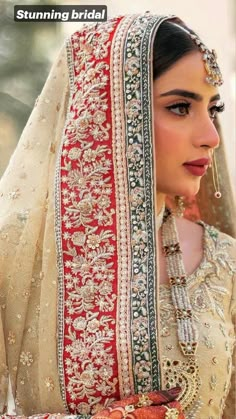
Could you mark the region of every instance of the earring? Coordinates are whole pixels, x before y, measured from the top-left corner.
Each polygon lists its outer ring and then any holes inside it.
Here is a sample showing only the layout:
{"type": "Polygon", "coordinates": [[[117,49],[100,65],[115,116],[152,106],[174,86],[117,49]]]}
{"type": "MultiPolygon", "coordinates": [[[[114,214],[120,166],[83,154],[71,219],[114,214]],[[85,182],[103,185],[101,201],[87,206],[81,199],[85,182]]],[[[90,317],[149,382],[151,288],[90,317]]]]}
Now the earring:
{"type": "Polygon", "coordinates": [[[218,170],[217,167],[216,160],[214,152],[212,154],[212,164],[210,166],[212,169],[213,184],[215,189],[215,193],[214,194],[215,198],[219,199],[223,196],[222,195],[220,191],[219,182],[218,170]]]}
{"type": "Polygon", "coordinates": [[[179,195],[175,196],[175,204],[174,215],[178,217],[182,217],[184,213],[185,209],[184,198],[181,196],[177,196],[179,195]]]}

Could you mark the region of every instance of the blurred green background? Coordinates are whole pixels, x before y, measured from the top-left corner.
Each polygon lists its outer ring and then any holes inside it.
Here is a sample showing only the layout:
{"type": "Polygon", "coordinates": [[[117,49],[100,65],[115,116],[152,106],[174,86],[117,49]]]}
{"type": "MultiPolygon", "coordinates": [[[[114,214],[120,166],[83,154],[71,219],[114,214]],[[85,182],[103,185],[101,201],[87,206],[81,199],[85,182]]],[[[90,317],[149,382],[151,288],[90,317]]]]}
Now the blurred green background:
{"type": "Polygon", "coordinates": [[[25,1],[0,0],[0,177],[6,166],[20,136],[34,105],[34,103],[44,84],[53,60],[58,50],[58,45],[63,38],[61,22],[14,22],[14,5],[35,5],[51,5],[56,4],[50,0],[23,0],[25,1]]]}

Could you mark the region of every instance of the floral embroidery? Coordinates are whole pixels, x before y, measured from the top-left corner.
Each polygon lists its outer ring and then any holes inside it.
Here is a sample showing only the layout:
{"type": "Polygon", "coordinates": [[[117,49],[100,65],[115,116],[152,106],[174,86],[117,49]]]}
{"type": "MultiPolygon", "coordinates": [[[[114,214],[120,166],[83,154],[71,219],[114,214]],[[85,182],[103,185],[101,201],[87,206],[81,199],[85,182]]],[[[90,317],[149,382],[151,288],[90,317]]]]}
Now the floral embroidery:
{"type": "Polygon", "coordinates": [[[20,192],[19,189],[15,189],[17,190],[14,190],[8,193],[9,200],[10,199],[14,200],[16,199],[20,196],[20,192]]]}
{"type": "Polygon", "coordinates": [[[11,331],[9,331],[8,335],[8,339],[7,337],[9,345],[13,345],[16,341],[16,338],[15,333],[14,333],[11,331]]]}
{"type": "Polygon", "coordinates": [[[202,312],[211,311],[218,314],[223,321],[224,319],[224,314],[222,308],[223,297],[229,293],[226,288],[218,284],[220,279],[213,274],[205,275],[204,282],[203,280],[197,289],[196,289],[191,298],[191,302],[193,307],[196,312],[202,312]]]}
{"type": "Polygon", "coordinates": [[[225,276],[221,273],[227,269],[232,276],[236,271],[236,265],[235,261],[231,259],[228,251],[226,250],[232,245],[228,239],[218,241],[218,231],[213,227],[204,225],[205,233],[205,259],[197,271],[195,275],[190,276],[190,283],[197,280],[198,285],[191,297],[191,303],[196,313],[211,311],[214,315],[215,312],[224,322],[223,302],[225,298],[229,293],[227,289],[223,284],[222,279],[225,276]]]}
{"type": "Polygon", "coordinates": [[[44,382],[45,382],[45,385],[50,393],[52,391],[54,390],[54,383],[52,379],[53,378],[47,377],[44,382]]]}
{"type": "MultiPolygon", "coordinates": [[[[61,301],[65,325],[64,332],[62,329],[60,355],[63,359],[63,364],[66,380],[66,394],[63,399],[73,413],[88,414],[93,406],[106,403],[106,398],[117,393],[117,380],[114,368],[115,362],[115,332],[116,294],[114,284],[116,272],[115,268],[116,232],[113,226],[115,213],[114,200],[114,183],[112,177],[112,153],[110,141],[111,124],[108,117],[109,105],[109,65],[106,59],[110,45],[110,34],[114,29],[116,21],[100,25],[95,36],[91,28],[80,33],[75,33],[71,40],[75,59],[73,65],[75,75],[74,84],[76,88],[72,98],[70,110],[72,116],[66,126],[62,154],[61,167],[62,225],[64,272],[64,282],[61,301]]],[[[62,384],[65,378],[61,376],[62,384]]]]}
{"type": "Polygon", "coordinates": [[[23,352],[25,351],[21,352],[20,357],[20,362],[25,366],[31,366],[31,365],[33,362],[33,357],[31,353],[29,352],[23,352]]]}
{"type": "Polygon", "coordinates": [[[170,329],[175,323],[176,325],[174,308],[171,299],[171,292],[169,288],[165,287],[161,287],[160,292],[160,319],[161,325],[160,332],[162,337],[165,337],[170,336],[171,332],[170,329]]]}
{"type": "Polygon", "coordinates": [[[152,130],[150,126],[151,110],[150,105],[150,77],[148,72],[142,70],[147,68],[149,58],[148,53],[149,47],[148,40],[151,35],[149,32],[162,22],[147,15],[137,18],[133,23],[126,37],[124,68],[125,68],[124,91],[126,121],[126,146],[128,150],[127,159],[127,175],[130,199],[130,213],[131,223],[130,227],[132,256],[131,254],[133,268],[131,272],[132,289],[131,294],[131,336],[135,390],[137,392],[144,392],[153,389],[159,389],[161,385],[160,378],[160,368],[158,360],[157,330],[158,326],[155,315],[156,309],[155,280],[156,259],[153,232],[155,228],[155,223],[152,215],[154,211],[152,191],[153,185],[153,163],[150,151],[152,147],[152,130]]]}

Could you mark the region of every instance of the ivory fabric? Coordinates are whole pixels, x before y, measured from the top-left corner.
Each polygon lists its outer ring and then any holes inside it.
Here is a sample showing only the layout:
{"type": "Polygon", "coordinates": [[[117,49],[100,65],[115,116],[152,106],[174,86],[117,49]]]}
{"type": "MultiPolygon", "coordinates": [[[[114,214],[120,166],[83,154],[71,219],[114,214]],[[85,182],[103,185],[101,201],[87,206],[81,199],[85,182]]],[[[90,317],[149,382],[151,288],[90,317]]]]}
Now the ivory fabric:
{"type": "MultiPolygon", "coordinates": [[[[158,253],[155,234],[155,168],[152,155],[152,129],[151,118],[151,87],[150,50],[154,35],[162,21],[169,18],[146,15],[113,19],[100,25],[87,27],[71,36],[54,64],[0,185],[0,294],[1,300],[0,405],[3,413],[6,405],[9,372],[17,414],[70,413],[81,416],[95,414],[103,405],[127,395],[180,384],[183,389],[181,401],[187,418],[234,418],[235,393],[230,386],[234,340],[233,321],[235,310],[236,243],[230,236],[204,224],[204,259],[198,269],[188,279],[189,292],[200,339],[196,360],[186,359],[178,346],[174,313],[169,288],[158,284],[158,253]],[[142,102],[132,89],[142,92],[142,102]],[[144,50],[140,63],[140,44],[144,50]]],[[[212,199],[212,187],[210,178],[204,179],[197,206],[203,219],[210,220],[221,230],[233,235],[235,231],[234,205],[222,146],[218,152],[222,163],[220,169],[223,199],[219,204],[212,199]]]]}

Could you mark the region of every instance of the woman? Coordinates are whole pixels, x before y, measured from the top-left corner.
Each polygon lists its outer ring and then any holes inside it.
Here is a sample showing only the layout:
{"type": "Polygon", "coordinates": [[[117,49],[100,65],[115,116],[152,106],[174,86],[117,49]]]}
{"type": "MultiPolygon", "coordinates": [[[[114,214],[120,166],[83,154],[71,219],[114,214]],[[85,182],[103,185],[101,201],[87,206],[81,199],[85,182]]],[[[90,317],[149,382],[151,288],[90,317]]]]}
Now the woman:
{"type": "Polygon", "coordinates": [[[233,390],[230,386],[234,338],[232,317],[235,312],[233,289],[236,269],[235,241],[224,232],[234,235],[234,207],[223,150],[215,124],[216,114],[223,110],[218,90],[222,77],[214,55],[178,18],[170,17],[147,15],[120,17],[101,24],[87,27],[73,34],[52,70],[15,153],[1,183],[1,275],[2,319],[7,357],[1,352],[1,403],[4,410],[7,381],[6,364],[8,365],[18,415],[29,415],[41,412],[73,414],[79,417],[144,418],[228,418],[233,415],[233,390]],[[165,209],[165,202],[181,195],[188,200],[188,217],[200,217],[220,228],[224,233],[204,224],[176,217],[178,210],[165,209]],[[221,171],[206,174],[216,148],[221,171]],[[223,197],[217,201],[213,194],[219,195],[218,179],[223,197]]]}

